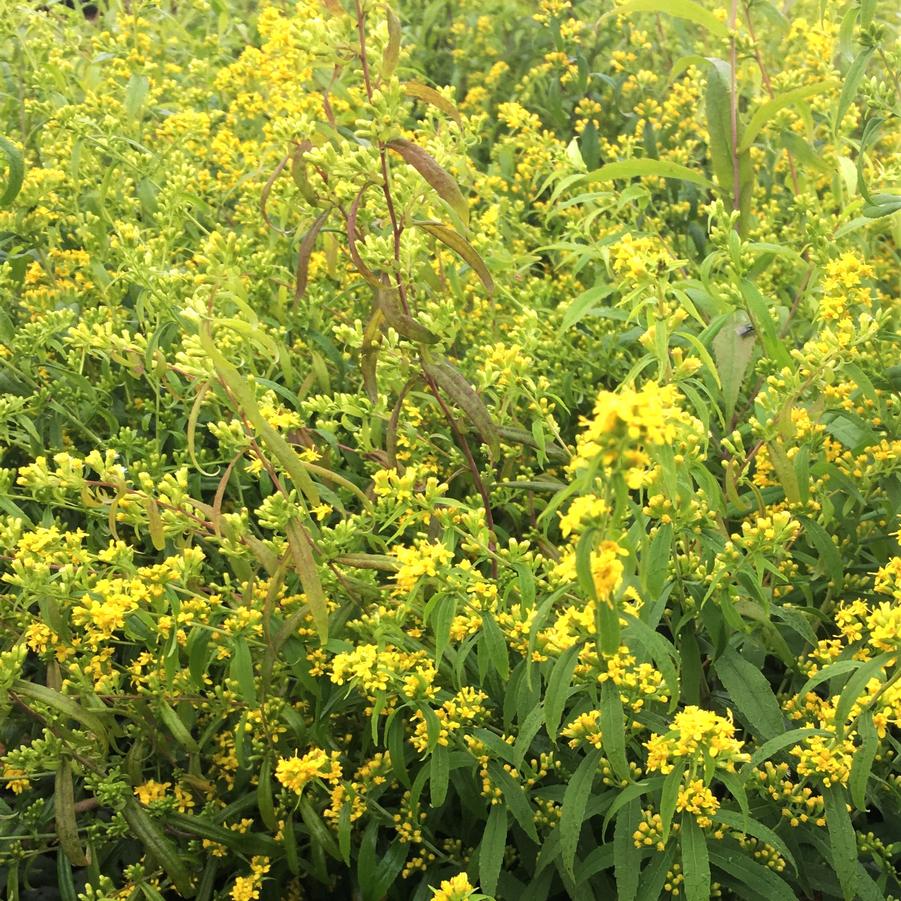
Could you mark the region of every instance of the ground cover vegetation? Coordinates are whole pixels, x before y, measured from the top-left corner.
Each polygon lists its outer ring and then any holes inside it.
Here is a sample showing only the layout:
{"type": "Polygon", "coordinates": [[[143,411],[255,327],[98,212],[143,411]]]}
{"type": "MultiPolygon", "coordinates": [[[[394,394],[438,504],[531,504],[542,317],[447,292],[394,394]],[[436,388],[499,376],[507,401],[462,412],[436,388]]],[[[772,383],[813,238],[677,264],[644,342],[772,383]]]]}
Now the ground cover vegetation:
{"type": "Polygon", "coordinates": [[[0,716],[0,885],[9,899],[518,899],[875,899],[901,896],[901,666],[898,419],[899,51],[891,29],[894,4],[566,0],[308,0],[110,1],[87,18],[77,4],[3,2],[0,20],[0,716]]]}

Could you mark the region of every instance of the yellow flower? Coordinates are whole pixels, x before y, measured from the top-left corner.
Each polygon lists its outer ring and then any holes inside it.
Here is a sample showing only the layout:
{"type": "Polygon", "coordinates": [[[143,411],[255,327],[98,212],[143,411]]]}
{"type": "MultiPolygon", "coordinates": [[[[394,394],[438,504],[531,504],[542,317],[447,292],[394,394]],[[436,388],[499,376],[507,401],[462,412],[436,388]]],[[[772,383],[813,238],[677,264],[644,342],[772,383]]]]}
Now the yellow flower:
{"type": "Polygon", "coordinates": [[[622,578],[624,567],[619,558],[629,553],[614,541],[604,540],[592,554],[591,561],[591,569],[596,593],[600,600],[610,602],[622,578]]]}
{"type": "Polygon", "coordinates": [[[645,745],[648,751],[648,769],[667,774],[674,768],[673,760],[678,759],[699,761],[705,759],[713,760],[716,765],[732,771],[736,762],[748,761],[749,755],[742,752],[742,743],[734,737],[735,727],[731,721],[712,712],[695,706],[689,706],[675,716],[672,729],[664,735],[653,734],[645,745]]]}
{"type": "Polygon", "coordinates": [[[433,893],[433,897],[432,901],[465,901],[476,891],[476,887],[471,884],[466,873],[461,873],[448,880],[443,881],[438,889],[430,887],[433,893]]]}
{"type": "Polygon", "coordinates": [[[148,805],[154,802],[164,799],[167,791],[171,787],[171,783],[167,782],[162,783],[154,780],[149,780],[134,788],[134,793],[142,805],[148,805]]]}
{"type": "Polygon", "coordinates": [[[339,753],[335,751],[329,753],[321,749],[313,748],[301,757],[295,756],[288,758],[283,758],[278,762],[275,774],[277,779],[290,791],[300,794],[307,783],[316,778],[321,778],[327,781],[336,781],[341,779],[341,767],[338,761],[339,753]]]}
{"type": "Polygon", "coordinates": [[[681,812],[687,812],[696,816],[699,824],[705,828],[711,824],[710,817],[716,813],[719,808],[719,802],[712,792],[701,779],[692,780],[680,789],[677,796],[676,809],[681,812]]]}
{"type": "Polygon", "coordinates": [[[31,785],[30,780],[24,771],[20,769],[6,765],[3,769],[1,779],[6,782],[6,788],[17,795],[22,793],[28,789],[31,785]]]}
{"type": "Polygon", "coordinates": [[[251,863],[251,871],[249,875],[236,877],[231,893],[231,901],[256,901],[260,896],[261,885],[263,878],[270,868],[269,860],[265,857],[254,857],[251,863]]]}

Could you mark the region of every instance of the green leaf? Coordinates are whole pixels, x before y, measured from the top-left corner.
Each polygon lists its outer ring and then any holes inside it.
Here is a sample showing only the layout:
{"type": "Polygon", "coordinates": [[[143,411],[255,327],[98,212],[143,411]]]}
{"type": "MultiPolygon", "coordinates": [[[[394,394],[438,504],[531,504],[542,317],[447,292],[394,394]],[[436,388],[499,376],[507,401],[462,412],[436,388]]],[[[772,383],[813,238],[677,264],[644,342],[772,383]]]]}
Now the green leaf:
{"type": "Polygon", "coordinates": [[[164,870],[175,888],[182,897],[188,898],[193,897],[195,891],[190,871],[178,851],[156,822],[134,798],[128,798],[122,813],[133,834],[144,846],[148,856],[157,862],[164,870]]]}
{"type": "Polygon", "coordinates": [[[27,681],[17,680],[12,687],[13,692],[22,697],[45,705],[64,717],[68,717],[77,721],[106,746],[109,742],[107,730],[96,711],[89,711],[72,699],[48,687],[27,681]]]}
{"type": "Polygon", "coordinates": [[[270,756],[265,756],[260,767],[256,792],[257,806],[262,820],[268,829],[274,832],[278,831],[278,821],[275,811],[272,788],[272,760],[270,756]]]}
{"type": "Polygon", "coordinates": [[[507,811],[503,804],[492,805],[479,848],[479,877],[480,889],[491,895],[495,893],[506,847],[507,831],[507,811]]]}
{"type": "Polygon", "coordinates": [[[673,530],[671,524],[663,524],[657,527],[656,533],[650,543],[648,551],[642,560],[642,579],[645,588],[651,600],[655,600],[663,590],[669,566],[672,546],[673,530]]]}
{"type": "Polygon", "coordinates": [[[627,0],[627,2],[618,5],[604,17],[627,15],[636,12],[649,12],[660,13],[689,21],[701,26],[715,36],[721,38],[728,38],[728,30],[725,24],[714,16],[712,12],[692,0],[627,0]]]}
{"type": "Polygon", "coordinates": [[[482,613],[482,637],[488,652],[491,663],[498,675],[505,681],[509,678],[510,671],[507,644],[504,634],[495,620],[490,613],[482,613]]]}
{"type": "Polygon", "coordinates": [[[660,810],[662,825],[662,839],[665,844],[668,840],[675,810],[678,792],[682,782],[682,777],[687,765],[685,761],[680,761],[665,778],[661,793],[660,810]]]}
{"type": "Polygon", "coordinates": [[[76,892],[74,879],[72,871],[72,867],[63,849],[61,847],[57,852],[57,887],[60,901],[78,901],[78,896],[76,892]]]}
{"type": "Polygon", "coordinates": [[[544,702],[544,709],[545,723],[548,735],[551,741],[555,741],[567,700],[573,672],[578,661],[580,646],[573,646],[560,655],[554,663],[548,682],[544,702]]]}
{"type": "Polygon", "coordinates": [[[834,584],[839,588],[843,583],[844,569],[841,556],[831,536],[820,524],[813,520],[805,517],[799,517],[806,535],[816,550],[825,571],[834,584]]]}
{"type": "Polygon", "coordinates": [[[767,741],[752,754],[751,758],[742,769],[742,777],[746,780],[752,770],[777,753],[790,746],[797,745],[806,738],[816,735],[828,735],[828,731],[821,729],[804,728],[792,730],[767,741]]]}
{"type": "Polygon", "coordinates": [[[758,863],[749,857],[745,851],[721,850],[716,842],[708,848],[709,862],[720,870],[727,876],[747,886],[754,892],[756,897],[764,897],[771,901],[797,901],[797,895],[789,885],[771,869],[758,863]]]}
{"type": "Polygon", "coordinates": [[[797,866],[794,857],[786,844],[780,836],[771,829],[757,820],[721,807],[713,817],[714,821],[719,822],[738,832],[745,833],[773,846],[784,859],[797,871],[797,866]]]}
{"type": "Polygon", "coordinates": [[[681,820],[680,840],[686,901],[709,901],[711,888],[710,865],[706,837],[693,815],[685,813],[681,820]]]}
{"type": "Polygon", "coordinates": [[[165,701],[161,701],[159,711],[160,718],[180,745],[191,753],[199,753],[200,749],[197,743],[186,726],[173,708],[168,705],[165,701]]]}
{"type": "Polygon", "coordinates": [[[827,826],[831,851],[832,864],[840,883],[846,901],[851,901],[856,895],[856,887],[858,879],[858,852],[856,836],[847,807],[847,797],[844,787],[837,785],[833,785],[823,790],[827,826]]]}
{"type": "MultiPolygon", "coordinates": [[[[312,542],[307,533],[297,520],[291,519],[285,527],[291,559],[304,589],[308,606],[322,644],[327,643],[329,618],[327,601],[325,597],[311,547],[312,542]]],[[[292,628],[283,635],[279,635],[279,641],[286,640],[296,629],[298,624],[289,619],[285,625],[291,624],[292,628]]],[[[297,616],[303,616],[306,611],[297,611],[297,616]]]]}
{"type": "Polygon", "coordinates": [[[728,317],[713,341],[714,354],[721,383],[723,387],[724,409],[727,420],[732,418],[745,377],[754,352],[755,342],[754,332],[746,330],[747,321],[743,313],[736,313],[728,317]]]}
{"type": "Polygon", "coordinates": [[[130,78],[126,87],[124,103],[125,112],[129,119],[139,120],[144,105],[149,93],[150,82],[147,76],[137,73],[133,73],[130,78]]]}
{"type": "Polygon", "coordinates": [[[813,83],[776,96],[759,106],[752,116],[745,128],[743,137],[739,147],[740,153],[748,150],[765,124],[784,108],[836,87],[837,82],[830,80],[813,83]]]}
{"type": "Polygon", "coordinates": [[[60,847],[71,864],[80,867],[86,866],[88,861],[78,837],[77,817],[75,809],[73,776],[70,760],[64,756],[58,764],[55,777],[53,797],[56,831],[60,847]]]}
{"type": "Polygon", "coordinates": [[[563,871],[574,879],[574,861],[587,805],[592,792],[592,786],[597,773],[601,754],[600,750],[592,750],[580,763],[569,782],[564,793],[559,824],[559,829],[563,871]]]}
{"type": "Polygon", "coordinates": [[[442,806],[446,800],[449,782],[450,761],[448,749],[441,745],[436,745],[432,751],[429,770],[430,796],[432,808],[437,808],[442,806]]]}
{"type": "Polygon", "coordinates": [[[753,731],[767,740],[783,733],[785,726],[783,714],[769,682],[757,667],[744,659],[734,649],[729,648],[717,660],[714,665],[717,674],[728,692],[732,701],[748,722],[753,731]]]}
{"type": "Polygon", "coordinates": [[[264,442],[288,473],[300,493],[316,506],[320,503],[318,491],[293,448],[266,420],[258,406],[254,392],[248,383],[220,352],[214,342],[207,321],[199,331],[199,338],[202,348],[213,364],[219,377],[234,397],[242,411],[264,442]]]}
{"type": "Polygon", "coordinates": [[[662,853],[656,853],[651,856],[648,866],[642,871],[638,896],[641,901],[656,901],[661,896],[667,875],[674,862],[677,848],[671,842],[662,853]]]}
{"type": "Polygon", "coordinates": [[[623,789],[616,797],[606,812],[601,831],[601,839],[605,836],[609,823],[621,808],[633,800],[660,789],[664,781],[664,777],[654,777],[641,782],[633,783],[623,789]]]}
{"type": "Polygon", "coordinates": [[[562,319],[559,331],[564,332],[590,314],[598,301],[604,299],[614,292],[616,286],[612,284],[600,284],[592,287],[579,294],[567,307],[562,319]]]}
{"type": "Polygon", "coordinates": [[[304,825],[309,832],[312,844],[317,845],[334,859],[340,861],[341,855],[339,848],[331,830],[327,827],[324,821],[317,811],[306,797],[302,797],[299,803],[299,809],[304,825]]]}
{"type": "Polygon", "coordinates": [[[23,183],[25,170],[23,153],[5,137],[0,136],[0,152],[5,157],[7,166],[6,186],[0,198],[0,208],[6,207],[12,204],[19,192],[23,183]]]}
{"type": "Polygon", "coordinates": [[[646,158],[640,158],[609,163],[590,173],[587,178],[587,182],[607,181],[617,179],[627,179],[635,177],[654,177],[686,181],[704,188],[714,188],[713,183],[698,171],[672,162],[646,158]]]}
{"type": "Polygon", "coordinates": [[[617,817],[614,832],[614,869],[617,891],[617,901],[634,901],[637,895],[640,873],[641,849],[635,847],[633,836],[641,820],[641,809],[636,798],[622,808],[617,817]]]}
{"type": "Polygon", "coordinates": [[[849,782],[849,788],[852,800],[856,809],[863,810],[866,806],[866,790],[874,758],[879,746],[879,740],[871,712],[867,710],[860,717],[857,725],[858,733],[861,739],[861,745],[854,755],[849,782]]]}
{"type": "Polygon", "coordinates": [[[850,677],[843,689],[836,707],[834,722],[836,731],[841,738],[852,708],[864,692],[869,681],[880,674],[892,659],[892,654],[886,653],[866,662],[850,677]]]}
{"type": "Polygon", "coordinates": [[[717,184],[725,197],[729,198],[732,207],[741,213],[740,233],[747,231],[747,220],[750,214],[750,203],[753,186],[753,171],[749,151],[741,152],[735,144],[741,141],[740,126],[736,122],[737,142],[733,140],[732,103],[738,101],[732,97],[731,66],[719,58],[708,58],[709,70],[705,99],[709,146],[713,169],[717,184]],[[740,184],[735,185],[736,175],[740,184]]]}
{"type": "Polygon", "coordinates": [[[503,795],[504,803],[518,824],[535,844],[540,843],[534,820],[534,813],[528,798],[527,790],[521,785],[496,761],[492,760],[488,763],[492,783],[501,788],[503,795]]]}
{"type": "Polygon", "coordinates": [[[630,771],[626,755],[625,736],[625,717],[618,687],[609,679],[602,683],[600,713],[600,721],[604,752],[608,759],[616,776],[621,780],[630,780],[630,771]]]}
{"type": "MultiPolygon", "coordinates": [[[[273,857],[280,853],[280,844],[267,835],[247,832],[240,832],[217,825],[205,817],[171,812],[166,812],[165,820],[173,829],[213,841],[226,846],[235,852],[273,857]]],[[[254,800],[253,795],[249,795],[248,799],[252,804],[254,800]]],[[[285,843],[287,846],[287,830],[285,843]]]]}
{"type": "Polygon", "coordinates": [[[783,342],[778,336],[778,322],[771,309],[771,305],[752,282],[744,280],[741,287],[742,293],[746,303],[749,314],[760,337],[767,356],[776,363],[782,366],[791,366],[791,358],[783,342]]]}
{"type": "Polygon", "coordinates": [[[873,48],[865,48],[858,54],[845,75],[841,94],[836,108],[835,119],[833,125],[833,135],[837,135],[843,120],[856,96],[861,83],[864,77],[868,63],[875,51],[873,48]]]}
{"type": "Polygon", "coordinates": [[[245,638],[239,636],[234,639],[234,648],[230,666],[230,676],[237,682],[240,695],[245,701],[253,707],[257,707],[257,694],[253,668],[253,660],[249,646],[245,638]]]}

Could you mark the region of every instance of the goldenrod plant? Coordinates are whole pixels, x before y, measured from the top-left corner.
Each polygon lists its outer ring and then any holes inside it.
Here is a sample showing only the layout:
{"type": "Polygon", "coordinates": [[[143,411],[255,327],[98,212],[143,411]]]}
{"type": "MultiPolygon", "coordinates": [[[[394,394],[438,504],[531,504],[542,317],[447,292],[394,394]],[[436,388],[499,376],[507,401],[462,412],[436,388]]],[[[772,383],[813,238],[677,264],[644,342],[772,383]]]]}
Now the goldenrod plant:
{"type": "Polygon", "coordinates": [[[901,897],[901,618],[898,241],[901,231],[900,56],[893,4],[762,0],[262,0],[103,0],[89,16],[77,4],[5,0],[0,20],[0,888],[11,901],[350,899],[358,901],[891,899],[901,897]]]}

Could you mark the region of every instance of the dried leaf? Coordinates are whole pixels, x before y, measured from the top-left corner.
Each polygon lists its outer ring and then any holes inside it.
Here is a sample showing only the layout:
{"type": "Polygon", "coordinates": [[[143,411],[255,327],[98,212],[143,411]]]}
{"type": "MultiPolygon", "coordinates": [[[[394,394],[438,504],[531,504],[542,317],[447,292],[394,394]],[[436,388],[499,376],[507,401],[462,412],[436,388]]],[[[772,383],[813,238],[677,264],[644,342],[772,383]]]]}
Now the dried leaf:
{"type": "Polygon", "coordinates": [[[420,227],[439,240],[460,256],[477,273],[490,296],[494,293],[495,285],[488,269],[481,257],[467,240],[455,230],[444,225],[429,223],[418,223],[420,227]]]}
{"type": "Polygon", "coordinates": [[[465,224],[468,223],[468,204],[455,179],[425,150],[409,140],[399,138],[387,142],[387,146],[398,154],[421,175],[446,203],[458,214],[465,224]]]}
{"type": "Polygon", "coordinates": [[[384,49],[381,70],[382,79],[387,80],[392,77],[396,69],[399,57],[401,38],[401,24],[399,18],[390,6],[386,6],[386,11],[388,35],[388,41],[384,49]]]}
{"type": "Polygon", "coordinates": [[[295,281],[294,299],[295,303],[302,297],[306,290],[308,279],[310,258],[319,233],[326,223],[331,211],[327,210],[317,218],[302,239],[299,250],[295,281]]]}
{"type": "Polygon", "coordinates": [[[404,93],[408,96],[430,104],[450,116],[457,124],[462,124],[462,115],[459,109],[449,100],[432,87],[418,82],[409,82],[403,85],[404,93]]]}
{"type": "Polygon", "coordinates": [[[376,290],[376,303],[384,318],[386,324],[394,329],[400,335],[411,340],[424,344],[436,344],[440,338],[404,311],[400,306],[398,290],[380,285],[376,290]]]}
{"type": "Polygon", "coordinates": [[[424,370],[437,384],[464,412],[473,424],[487,446],[493,459],[498,459],[500,455],[500,441],[498,429],[487,408],[476,390],[459,370],[447,361],[442,360],[437,362],[427,362],[423,364],[424,370]]]}

